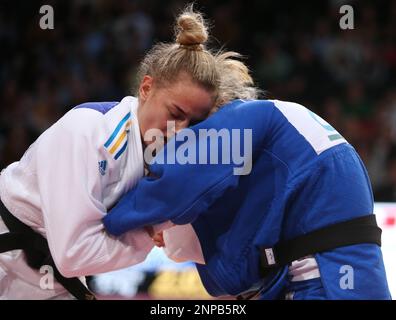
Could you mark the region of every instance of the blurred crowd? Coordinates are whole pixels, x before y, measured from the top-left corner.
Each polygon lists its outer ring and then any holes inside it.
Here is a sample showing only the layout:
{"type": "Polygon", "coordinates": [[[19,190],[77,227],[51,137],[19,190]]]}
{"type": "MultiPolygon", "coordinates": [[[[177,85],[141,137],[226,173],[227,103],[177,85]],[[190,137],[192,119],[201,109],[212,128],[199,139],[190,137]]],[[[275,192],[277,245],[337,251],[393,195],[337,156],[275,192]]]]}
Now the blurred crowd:
{"type": "MultiPolygon", "coordinates": [[[[367,1],[347,1],[354,9],[354,30],[342,30],[339,25],[340,16],[339,10],[345,1],[334,0],[320,1],[277,1],[245,0],[213,1],[196,1],[196,8],[203,11],[213,25],[211,45],[218,48],[223,45],[244,55],[258,86],[266,92],[266,97],[294,101],[305,105],[326,119],[356,148],[368,169],[377,201],[396,201],[396,1],[389,0],[367,1]]],[[[187,1],[121,0],[31,1],[13,0],[1,0],[0,8],[0,168],[20,158],[28,147],[40,134],[73,106],[88,101],[115,101],[134,92],[136,70],[141,59],[154,42],[172,40],[174,16],[187,1]],[[39,9],[45,3],[55,8],[54,30],[41,30],[39,24],[40,16],[39,9]]]]}

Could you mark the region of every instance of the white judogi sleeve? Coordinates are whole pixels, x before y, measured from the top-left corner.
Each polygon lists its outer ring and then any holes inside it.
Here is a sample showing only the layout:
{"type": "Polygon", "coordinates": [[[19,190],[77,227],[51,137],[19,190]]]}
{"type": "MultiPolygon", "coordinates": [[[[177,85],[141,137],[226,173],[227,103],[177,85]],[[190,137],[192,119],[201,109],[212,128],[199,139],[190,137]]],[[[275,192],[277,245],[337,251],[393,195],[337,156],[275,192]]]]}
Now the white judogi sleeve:
{"type": "Polygon", "coordinates": [[[201,264],[205,264],[205,260],[203,254],[200,242],[191,224],[181,225],[175,225],[170,220],[161,224],[154,225],[153,227],[154,233],[158,233],[162,231],[163,233],[164,246],[163,249],[168,257],[176,262],[180,262],[191,261],[201,264]]]}
{"type": "Polygon", "coordinates": [[[67,277],[97,274],[129,266],[143,261],[153,245],[152,241],[146,232],[141,230],[126,233],[123,237],[113,238],[106,233],[101,220],[107,212],[102,200],[103,185],[97,167],[99,150],[102,146],[98,141],[98,125],[103,119],[101,114],[95,111],[87,109],[71,111],[40,137],[36,143],[37,179],[45,228],[50,250],[55,263],[62,274],[67,277]],[[93,121],[93,117],[97,117],[97,121],[93,121]]]}
{"type": "Polygon", "coordinates": [[[201,264],[205,264],[205,261],[200,243],[198,238],[191,224],[185,225],[176,225],[170,228],[163,231],[163,236],[165,245],[164,250],[168,257],[177,262],[192,261],[201,264]]]}

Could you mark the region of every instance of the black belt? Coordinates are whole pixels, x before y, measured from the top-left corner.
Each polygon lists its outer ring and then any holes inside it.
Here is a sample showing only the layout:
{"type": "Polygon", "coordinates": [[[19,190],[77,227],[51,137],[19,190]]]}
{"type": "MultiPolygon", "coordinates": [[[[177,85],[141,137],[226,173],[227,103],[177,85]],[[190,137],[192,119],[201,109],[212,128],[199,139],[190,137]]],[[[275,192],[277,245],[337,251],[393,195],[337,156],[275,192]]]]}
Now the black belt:
{"type": "MultiPolygon", "coordinates": [[[[260,247],[260,273],[263,278],[294,261],[309,255],[327,251],[340,247],[365,243],[373,243],[381,246],[381,235],[382,231],[377,225],[374,213],[369,215],[330,225],[303,235],[297,237],[287,241],[282,241],[271,247],[260,247]]],[[[241,299],[250,299],[257,296],[261,290],[255,289],[244,292],[236,298],[241,299]]]]}
{"type": "Polygon", "coordinates": [[[23,223],[10,213],[0,201],[0,214],[5,224],[10,232],[8,233],[0,234],[0,253],[15,250],[23,250],[25,254],[27,263],[32,268],[38,270],[44,265],[48,265],[52,267],[54,271],[54,276],[59,283],[71,294],[76,298],[80,300],[94,300],[96,299],[94,295],[77,277],[67,278],[62,275],[57,268],[54,262],[49,249],[47,240],[45,238],[23,223]]]}

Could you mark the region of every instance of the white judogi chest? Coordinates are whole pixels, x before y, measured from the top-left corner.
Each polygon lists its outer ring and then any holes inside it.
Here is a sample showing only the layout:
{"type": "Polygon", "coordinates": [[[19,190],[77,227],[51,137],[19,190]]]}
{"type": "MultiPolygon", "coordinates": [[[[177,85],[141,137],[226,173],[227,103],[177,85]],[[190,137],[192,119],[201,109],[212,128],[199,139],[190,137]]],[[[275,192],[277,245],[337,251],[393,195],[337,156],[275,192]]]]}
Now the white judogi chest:
{"type": "MultiPolygon", "coordinates": [[[[105,231],[101,220],[111,206],[144,175],[144,166],[141,140],[137,115],[138,100],[133,97],[126,97],[119,103],[108,104],[100,103],[91,103],[78,106],[70,111],[41,135],[25,154],[20,161],[13,163],[3,170],[0,177],[0,194],[1,200],[11,213],[23,222],[47,238],[54,261],[62,274],[69,277],[101,273],[129,266],[143,261],[153,246],[152,241],[145,231],[141,230],[132,231],[119,238],[110,237],[105,231]]],[[[29,268],[24,261],[21,250],[0,254],[0,298],[12,299],[25,298],[39,299],[60,296],[65,293],[61,285],[55,284],[54,290],[41,290],[39,284],[43,274],[29,268]]],[[[8,231],[0,219],[0,232],[8,231]]]]}

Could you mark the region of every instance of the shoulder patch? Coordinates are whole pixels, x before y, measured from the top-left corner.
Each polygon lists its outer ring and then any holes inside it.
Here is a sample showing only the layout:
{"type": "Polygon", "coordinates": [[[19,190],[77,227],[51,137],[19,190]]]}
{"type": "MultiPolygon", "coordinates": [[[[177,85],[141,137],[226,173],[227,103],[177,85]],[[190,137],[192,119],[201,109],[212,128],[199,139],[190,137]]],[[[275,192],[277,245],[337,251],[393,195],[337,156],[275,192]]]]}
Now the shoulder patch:
{"type": "Polygon", "coordinates": [[[125,150],[127,146],[128,139],[127,138],[127,134],[130,129],[131,125],[131,114],[132,113],[128,112],[117,125],[113,132],[105,143],[104,146],[107,150],[113,157],[116,161],[120,157],[125,150]]]}

